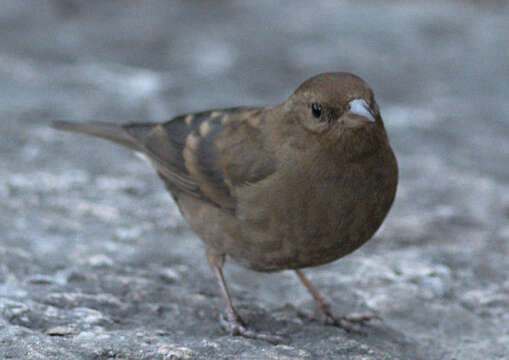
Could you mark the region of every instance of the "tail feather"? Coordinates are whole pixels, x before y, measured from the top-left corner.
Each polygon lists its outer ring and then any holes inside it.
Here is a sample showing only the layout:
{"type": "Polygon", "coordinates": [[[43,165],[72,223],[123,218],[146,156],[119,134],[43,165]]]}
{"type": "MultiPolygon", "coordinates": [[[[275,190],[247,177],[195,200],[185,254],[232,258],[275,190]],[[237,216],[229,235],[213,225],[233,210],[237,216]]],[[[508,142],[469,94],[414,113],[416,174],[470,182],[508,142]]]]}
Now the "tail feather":
{"type": "Polygon", "coordinates": [[[52,121],[52,127],[56,129],[73,132],[81,133],[109,140],[132,149],[138,151],[140,150],[140,140],[133,136],[121,125],[99,122],[75,123],[64,121],[52,121]]]}
{"type": "Polygon", "coordinates": [[[155,123],[131,123],[123,125],[117,125],[109,123],[98,122],[76,123],[64,121],[54,121],[51,125],[56,129],[90,135],[109,140],[129,148],[147,156],[156,168],[159,174],[165,182],[171,184],[193,196],[199,196],[199,189],[196,181],[189,176],[184,164],[179,164],[179,157],[174,155],[176,151],[171,142],[165,142],[166,136],[165,132],[161,141],[161,128],[155,123]]]}

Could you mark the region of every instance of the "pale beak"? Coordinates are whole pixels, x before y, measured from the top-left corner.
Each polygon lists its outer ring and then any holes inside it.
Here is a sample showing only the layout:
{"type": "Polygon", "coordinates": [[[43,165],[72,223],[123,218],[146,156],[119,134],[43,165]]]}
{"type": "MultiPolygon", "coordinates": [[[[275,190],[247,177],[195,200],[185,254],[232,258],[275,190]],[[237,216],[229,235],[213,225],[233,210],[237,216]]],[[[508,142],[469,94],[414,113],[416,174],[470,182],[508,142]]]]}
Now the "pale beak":
{"type": "Polygon", "coordinates": [[[354,114],[364,117],[370,121],[375,122],[375,119],[373,115],[372,111],[364,99],[356,99],[349,102],[350,110],[347,112],[354,114]]]}

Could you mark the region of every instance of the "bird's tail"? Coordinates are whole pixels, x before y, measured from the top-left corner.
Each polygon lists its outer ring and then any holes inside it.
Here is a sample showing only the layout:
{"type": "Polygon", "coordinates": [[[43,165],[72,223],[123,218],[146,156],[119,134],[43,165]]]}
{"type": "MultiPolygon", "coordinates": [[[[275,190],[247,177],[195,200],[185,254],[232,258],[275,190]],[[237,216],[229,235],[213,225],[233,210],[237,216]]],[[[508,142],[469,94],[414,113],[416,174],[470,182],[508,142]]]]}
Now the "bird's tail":
{"type": "Polygon", "coordinates": [[[55,121],[51,124],[53,128],[61,130],[85,134],[109,140],[132,149],[136,151],[140,151],[141,139],[137,136],[139,132],[143,132],[153,127],[153,124],[143,124],[121,125],[99,122],[75,123],[64,121],[55,121]]]}

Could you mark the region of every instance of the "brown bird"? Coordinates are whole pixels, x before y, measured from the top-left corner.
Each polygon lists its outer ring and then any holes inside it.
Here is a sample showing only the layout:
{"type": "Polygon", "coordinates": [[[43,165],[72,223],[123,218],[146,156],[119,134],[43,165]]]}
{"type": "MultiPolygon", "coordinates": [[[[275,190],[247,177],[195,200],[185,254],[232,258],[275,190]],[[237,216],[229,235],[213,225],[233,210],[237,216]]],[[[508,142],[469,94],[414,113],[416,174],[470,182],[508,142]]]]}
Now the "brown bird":
{"type": "Polygon", "coordinates": [[[222,272],[226,254],[252,270],[267,272],[292,269],[310,292],[322,313],[337,326],[350,330],[357,328],[351,324],[370,320],[371,316],[338,316],[331,311],[330,306],[299,269],[328,263],[349,254],[370,239],[382,223],[394,200],[398,178],[398,169],[372,89],[360,77],[347,73],[324,73],[306,80],[287,101],[279,105],[263,107],[244,107],[208,111],[179,116],[165,123],[134,123],[119,125],[96,122],[80,124],[65,122],[53,122],[55,128],[101,137],[128,147],[148,157],[192,229],[207,244],[206,257],[226,303],[226,318],[221,317],[222,323],[233,334],[275,342],[281,338],[248,329],[234,308],[222,272]]]}

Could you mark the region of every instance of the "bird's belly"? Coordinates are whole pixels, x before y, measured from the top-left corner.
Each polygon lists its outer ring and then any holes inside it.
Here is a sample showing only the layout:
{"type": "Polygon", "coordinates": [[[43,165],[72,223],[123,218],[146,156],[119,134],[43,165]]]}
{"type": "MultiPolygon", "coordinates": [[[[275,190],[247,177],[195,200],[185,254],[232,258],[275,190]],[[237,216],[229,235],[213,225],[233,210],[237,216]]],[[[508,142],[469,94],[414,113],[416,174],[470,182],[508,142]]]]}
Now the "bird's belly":
{"type": "MultiPolygon", "coordinates": [[[[383,166],[368,166],[361,164],[358,170],[349,168],[349,178],[339,177],[337,181],[315,182],[313,187],[301,190],[305,193],[296,196],[288,182],[281,190],[278,197],[253,189],[253,197],[265,197],[257,201],[246,201],[246,208],[239,207],[236,213],[227,213],[214,206],[190,197],[181,197],[179,204],[184,215],[193,229],[207,245],[228,255],[242,265],[257,271],[274,271],[307,267],[321,265],[338,259],[354,251],[371,238],[382,223],[392,204],[395,195],[397,183],[397,166],[395,160],[391,162],[383,161],[383,166]]],[[[299,187],[295,184],[294,189],[299,187]]]]}
{"type": "Polygon", "coordinates": [[[232,257],[245,266],[260,271],[274,271],[286,269],[293,269],[321,265],[338,259],[354,251],[371,238],[382,223],[392,205],[397,185],[397,166],[395,162],[384,162],[384,166],[361,166],[359,172],[351,171],[352,176],[360,180],[353,182],[351,178],[340,178],[337,184],[330,182],[322,184],[316,183],[313,189],[308,189],[307,196],[297,196],[298,203],[287,199],[279,208],[274,204],[275,209],[265,221],[257,223],[244,232],[244,242],[249,243],[250,250],[245,252],[229,251],[232,257]],[[345,183],[355,185],[345,187],[345,183]]]}
{"type": "Polygon", "coordinates": [[[261,234],[256,239],[252,239],[253,246],[251,250],[246,252],[228,251],[235,260],[245,266],[258,271],[275,271],[287,269],[294,269],[322,265],[338,259],[352,252],[361,246],[372,237],[381,224],[388,210],[381,209],[385,204],[376,204],[376,199],[372,199],[370,203],[358,206],[354,206],[347,210],[349,214],[328,223],[316,225],[304,222],[298,230],[284,233],[277,231],[275,235],[268,236],[261,234]],[[374,213],[380,212],[378,216],[374,213]]]}

